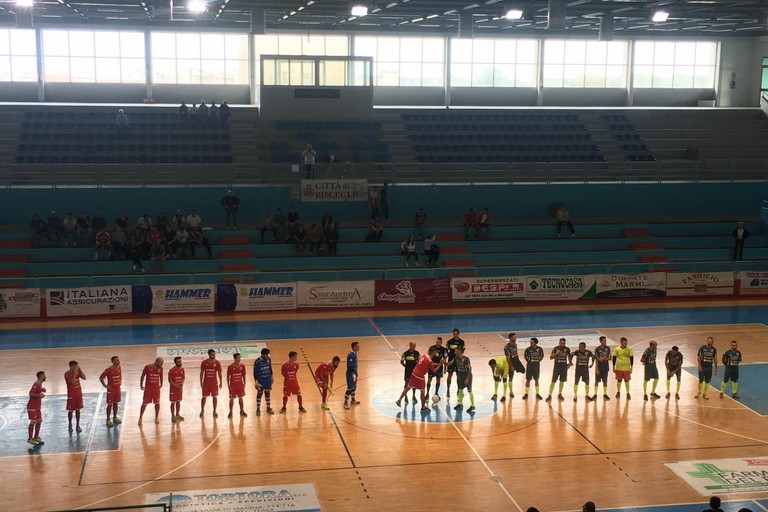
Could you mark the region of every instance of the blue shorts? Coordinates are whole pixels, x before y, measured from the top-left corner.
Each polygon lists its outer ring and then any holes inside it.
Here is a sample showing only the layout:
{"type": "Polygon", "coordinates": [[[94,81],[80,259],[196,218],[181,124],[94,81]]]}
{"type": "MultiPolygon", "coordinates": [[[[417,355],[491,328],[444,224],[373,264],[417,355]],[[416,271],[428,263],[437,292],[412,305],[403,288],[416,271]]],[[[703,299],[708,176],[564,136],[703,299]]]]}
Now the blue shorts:
{"type": "Polygon", "coordinates": [[[354,378],[354,374],[350,372],[346,373],[346,384],[348,389],[353,389],[356,387],[356,383],[354,378]]]}
{"type": "Polygon", "coordinates": [[[267,379],[263,380],[257,379],[257,381],[263,391],[264,390],[271,391],[272,385],[272,379],[267,379]]]}

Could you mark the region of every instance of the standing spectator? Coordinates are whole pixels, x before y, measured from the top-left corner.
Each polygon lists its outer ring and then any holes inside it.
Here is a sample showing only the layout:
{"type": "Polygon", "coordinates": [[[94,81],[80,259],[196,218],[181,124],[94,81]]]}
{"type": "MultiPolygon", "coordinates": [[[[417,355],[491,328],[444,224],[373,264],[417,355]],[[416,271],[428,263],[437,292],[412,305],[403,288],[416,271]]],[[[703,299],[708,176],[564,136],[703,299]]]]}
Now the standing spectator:
{"type": "Polygon", "coordinates": [[[481,237],[485,237],[489,236],[490,232],[491,224],[491,219],[488,207],[484,207],[482,212],[479,214],[475,231],[475,238],[481,237]]]}
{"type": "Polygon", "coordinates": [[[119,225],[116,225],[114,230],[111,235],[112,255],[113,259],[124,259],[126,254],[126,232],[121,229],[119,225]]]}
{"type": "Polygon", "coordinates": [[[115,124],[117,131],[117,135],[127,135],[129,130],[129,123],[128,118],[123,109],[119,109],[117,115],[115,119],[115,124]]]}
{"type": "Polygon", "coordinates": [[[464,214],[463,217],[464,235],[465,239],[469,240],[469,233],[470,229],[474,229],[477,234],[477,226],[476,228],[477,220],[477,214],[475,213],[473,208],[469,208],[464,214]]]}
{"type": "Polygon", "coordinates": [[[330,230],[326,232],[325,239],[327,246],[328,250],[328,254],[333,256],[337,255],[337,248],[339,237],[339,225],[336,221],[330,230]]]}
{"type": "Polygon", "coordinates": [[[230,108],[226,100],[221,103],[219,110],[219,116],[221,128],[228,128],[229,126],[230,108]]]}
{"type": "Polygon", "coordinates": [[[47,234],[49,241],[50,245],[58,246],[60,240],[63,230],[63,226],[61,221],[58,216],[56,211],[51,211],[48,218],[46,225],[47,225],[47,234]]]}
{"type": "Polygon", "coordinates": [[[322,232],[316,223],[311,224],[308,236],[309,240],[309,252],[311,256],[319,255],[319,251],[322,245],[323,239],[322,232]]]}
{"type": "Polygon", "coordinates": [[[385,221],[389,219],[388,210],[388,183],[384,182],[381,189],[380,194],[380,204],[385,221]]]}
{"type": "Polygon", "coordinates": [[[379,214],[379,204],[378,189],[374,186],[370,192],[369,200],[369,204],[371,212],[371,218],[378,218],[379,214]]]}
{"type": "Polygon", "coordinates": [[[49,241],[47,237],[47,227],[45,222],[40,217],[38,213],[34,213],[30,222],[30,227],[32,231],[32,242],[33,246],[40,247],[44,245],[48,245],[49,241]]]}
{"type": "Polygon", "coordinates": [[[732,236],[735,242],[732,259],[737,259],[741,260],[743,255],[744,244],[746,240],[750,235],[749,231],[745,228],[743,222],[738,222],[737,226],[732,232],[732,236]]]}
{"type": "Polygon", "coordinates": [[[194,209],[192,209],[186,219],[186,223],[188,231],[201,231],[202,227],[202,220],[200,216],[196,212],[194,209]]]}
{"type": "Polygon", "coordinates": [[[295,245],[297,254],[301,255],[305,254],[306,243],[308,235],[307,231],[305,229],[303,224],[298,224],[296,231],[293,238],[295,245]]]}
{"type": "Polygon", "coordinates": [[[209,107],[204,103],[206,102],[201,100],[200,105],[198,106],[196,119],[197,123],[201,126],[207,126],[209,119],[209,107]]]}
{"type": "Polygon", "coordinates": [[[737,400],[741,398],[738,393],[739,382],[739,366],[742,362],[742,354],[738,349],[737,340],[732,340],[730,344],[730,349],[723,354],[722,358],[722,362],[724,366],[724,376],[720,388],[720,399],[724,398],[724,394],[727,383],[730,381],[732,386],[732,397],[737,400]]]}
{"type": "Polygon", "coordinates": [[[195,125],[198,121],[198,108],[196,103],[192,103],[194,104],[190,107],[188,114],[189,124],[191,125],[195,125]]]}
{"type": "Polygon", "coordinates": [[[406,267],[408,267],[410,258],[413,257],[415,261],[416,266],[419,266],[418,257],[416,250],[416,243],[413,236],[409,236],[406,240],[401,243],[401,255],[404,256],[404,262],[406,267]]]}
{"type": "Polygon", "coordinates": [[[274,222],[269,210],[266,210],[262,217],[261,226],[261,241],[263,244],[265,232],[271,232],[273,235],[273,240],[276,241],[277,239],[277,229],[274,222]]]}
{"type": "Polygon", "coordinates": [[[71,244],[76,247],[77,243],[77,224],[74,216],[70,211],[65,217],[62,223],[62,236],[63,246],[67,247],[71,244]]]}
{"type": "Polygon", "coordinates": [[[151,272],[164,272],[165,268],[166,260],[166,250],[165,246],[161,243],[160,239],[157,239],[150,248],[150,264],[151,272]]]}
{"type": "Polygon", "coordinates": [[[187,122],[189,119],[189,107],[183,101],[178,110],[178,118],[180,122],[187,122]]]}
{"type": "Polygon", "coordinates": [[[299,224],[299,214],[296,209],[295,206],[291,206],[287,215],[286,231],[287,233],[286,241],[290,243],[290,242],[294,241],[295,237],[299,224]]]}
{"type": "Polygon", "coordinates": [[[111,251],[111,237],[109,233],[106,229],[102,229],[96,233],[94,243],[94,260],[99,260],[99,255],[102,249],[107,250],[107,259],[111,259],[112,254],[111,251]]]}
{"type": "Polygon", "coordinates": [[[376,218],[370,218],[370,230],[366,237],[366,241],[373,241],[380,242],[382,238],[383,233],[382,228],[380,221],[376,218]]]}
{"type": "Polygon", "coordinates": [[[219,108],[213,100],[209,109],[209,119],[208,119],[210,127],[214,128],[218,128],[219,118],[219,108]]]}
{"type": "Polygon", "coordinates": [[[306,179],[313,179],[315,175],[315,161],[317,154],[313,148],[311,144],[308,144],[304,150],[301,155],[304,160],[306,175],[306,179]]]}
{"type": "Polygon", "coordinates": [[[28,417],[30,421],[28,428],[28,443],[34,446],[45,444],[39,436],[42,420],[42,412],[41,408],[42,398],[45,397],[46,389],[42,386],[46,379],[45,372],[39,370],[36,375],[37,379],[33,384],[28,394],[29,398],[27,406],[28,417]]]}
{"type": "Polygon", "coordinates": [[[414,218],[415,226],[418,236],[422,241],[424,237],[424,232],[427,222],[427,216],[424,208],[420,206],[417,210],[414,218]]]}
{"type": "Polygon", "coordinates": [[[437,266],[440,250],[439,246],[435,242],[436,238],[436,234],[432,234],[427,236],[424,241],[424,252],[427,257],[426,267],[433,267],[437,266]]]}
{"type": "Polygon", "coordinates": [[[556,214],[557,224],[557,237],[561,239],[561,230],[564,225],[570,230],[570,237],[576,237],[574,227],[570,219],[570,215],[565,205],[561,205],[556,214]]]}
{"type": "Polygon", "coordinates": [[[274,224],[276,231],[276,238],[282,241],[285,240],[286,220],[285,214],[283,213],[281,208],[277,208],[274,217],[274,224]]]}
{"type": "Polygon", "coordinates": [[[77,226],[77,237],[78,245],[84,246],[88,244],[90,240],[91,228],[91,224],[90,220],[84,211],[81,211],[77,219],[76,218],[77,226]]]}
{"type": "Polygon", "coordinates": [[[238,197],[234,195],[231,188],[220,202],[226,213],[226,229],[230,230],[230,221],[235,229],[237,229],[237,219],[236,215],[239,207],[240,201],[238,197]]]}

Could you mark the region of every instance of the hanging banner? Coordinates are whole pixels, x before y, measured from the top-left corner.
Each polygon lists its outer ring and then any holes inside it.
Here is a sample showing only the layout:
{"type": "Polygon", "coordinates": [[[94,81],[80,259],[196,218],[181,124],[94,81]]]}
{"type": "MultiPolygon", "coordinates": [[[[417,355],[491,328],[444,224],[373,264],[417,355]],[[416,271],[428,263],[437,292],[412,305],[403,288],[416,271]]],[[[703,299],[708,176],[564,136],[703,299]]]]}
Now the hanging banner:
{"type": "Polygon", "coordinates": [[[0,289],[0,318],[25,317],[39,317],[41,313],[40,289],[36,288],[28,289],[0,289]]]}
{"type": "Polygon", "coordinates": [[[381,307],[412,307],[416,304],[422,305],[435,304],[447,304],[451,301],[450,282],[448,278],[440,278],[438,279],[412,279],[390,280],[376,280],[375,285],[375,305],[381,307]]]}
{"type": "Polygon", "coordinates": [[[214,285],[186,285],[184,286],[134,286],[132,295],[133,313],[150,313],[154,314],[175,313],[214,312],[214,285]]]}
{"type": "Polygon", "coordinates": [[[510,276],[506,277],[469,277],[455,278],[451,279],[451,286],[452,300],[456,302],[479,301],[493,301],[524,300],[526,279],[524,276],[510,276]]]}
{"type": "Polygon", "coordinates": [[[368,184],[367,180],[361,179],[339,179],[337,180],[329,179],[323,180],[301,180],[301,198],[302,202],[334,202],[367,201],[369,197],[368,184]]]}
{"type": "Polygon", "coordinates": [[[257,284],[218,284],[217,289],[217,306],[219,311],[252,311],[275,310],[289,310],[296,309],[297,299],[297,290],[296,283],[261,283],[257,284]]]}
{"type": "Polygon", "coordinates": [[[666,295],[666,273],[660,272],[650,273],[633,275],[621,274],[601,274],[596,276],[596,294],[598,298],[652,297],[662,297],[666,295]]]}
{"type": "Polygon", "coordinates": [[[131,313],[132,309],[132,286],[111,286],[109,287],[72,288],[55,288],[47,290],[46,300],[48,317],[99,315],[131,313]]]}
{"type": "Polygon", "coordinates": [[[730,295],[734,293],[734,272],[692,272],[690,273],[669,273],[667,276],[667,296],[699,296],[730,295]]]}
{"type": "Polygon", "coordinates": [[[526,300],[574,300],[590,298],[595,298],[595,293],[596,283],[594,275],[556,275],[554,276],[526,276],[526,300]]]}
{"type": "Polygon", "coordinates": [[[736,274],[740,282],[740,295],[757,295],[768,294],[768,271],[740,271],[736,274]]]}
{"type": "Polygon", "coordinates": [[[333,308],[356,307],[372,307],[374,303],[375,281],[312,282],[300,281],[296,284],[298,288],[298,308],[333,308]]]}

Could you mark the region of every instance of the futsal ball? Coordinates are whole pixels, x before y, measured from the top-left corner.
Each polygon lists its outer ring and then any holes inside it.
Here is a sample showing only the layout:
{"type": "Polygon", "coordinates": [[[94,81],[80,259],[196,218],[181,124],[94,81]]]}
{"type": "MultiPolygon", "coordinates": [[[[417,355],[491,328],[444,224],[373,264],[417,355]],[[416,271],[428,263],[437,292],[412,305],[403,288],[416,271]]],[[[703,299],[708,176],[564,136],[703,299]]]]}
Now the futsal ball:
{"type": "Polygon", "coordinates": [[[431,400],[433,404],[437,404],[439,402],[440,398],[441,397],[437,394],[434,394],[431,398],[431,400]]]}

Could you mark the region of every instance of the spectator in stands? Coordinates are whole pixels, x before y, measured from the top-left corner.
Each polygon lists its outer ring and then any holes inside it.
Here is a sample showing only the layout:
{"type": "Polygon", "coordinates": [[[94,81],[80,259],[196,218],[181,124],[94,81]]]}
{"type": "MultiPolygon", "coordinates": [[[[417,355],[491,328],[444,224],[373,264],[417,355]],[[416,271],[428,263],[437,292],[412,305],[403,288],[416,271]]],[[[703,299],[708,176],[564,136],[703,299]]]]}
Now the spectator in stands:
{"type": "Polygon", "coordinates": [[[440,250],[439,246],[435,242],[436,238],[436,234],[432,234],[427,236],[424,241],[424,252],[427,257],[426,267],[433,267],[437,266],[440,250]]]}
{"type": "Polygon", "coordinates": [[[57,214],[56,211],[51,211],[48,218],[47,223],[47,234],[49,241],[50,245],[56,246],[59,245],[61,236],[63,231],[63,227],[62,223],[57,214]]]}
{"type": "Polygon", "coordinates": [[[155,225],[160,232],[165,236],[169,224],[169,220],[166,214],[162,210],[156,217],[155,225]]]}
{"type": "Polygon", "coordinates": [[[481,237],[485,237],[489,236],[491,227],[491,219],[488,207],[484,207],[482,212],[478,215],[477,222],[475,232],[475,238],[481,237]]]}
{"type": "Polygon", "coordinates": [[[126,232],[130,231],[129,226],[129,219],[124,212],[120,212],[114,223],[121,227],[124,232],[126,232]]]}
{"type": "Polygon", "coordinates": [[[311,256],[315,256],[319,255],[321,249],[323,244],[323,231],[321,227],[317,224],[313,223],[310,228],[308,237],[309,239],[309,251],[311,256]]]}
{"type": "Polygon", "coordinates": [[[271,232],[273,235],[273,240],[276,241],[278,232],[273,219],[269,210],[266,210],[261,220],[261,241],[263,244],[265,232],[271,232]]]}
{"type": "Polygon", "coordinates": [[[293,242],[299,225],[299,214],[296,209],[295,206],[291,206],[287,215],[286,230],[287,235],[286,240],[288,243],[293,242]]]}
{"type": "Polygon", "coordinates": [[[200,216],[196,212],[194,209],[192,209],[186,219],[186,224],[189,232],[196,231],[202,231],[202,220],[200,216]]]}
{"type": "Polygon", "coordinates": [[[235,229],[237,229],[237,219],[236,215],[239,207],[240,201],[238,197],[234,195],[231,188],[220,202],[226,213],[226,229],[230,230],[230,221],[235,229]]]}
{"type": "Polygon", "coordinates": [[[388,210],[388,186],[387,182],[384,182],[380,193],[380,204],[385,221],[389,219],[388,210]]]}
{"type": "Polygon", "coordinates": [[[142,231],[145,236],[149,232],[152,227],[152,223],[149,215],[145,213],[142,217],[138,219],[137,223],[136,228],[142,231]]]}
{"type": "Polygon", "coordinates": [[[369,204],[371,212],[371,218],[378,218],[379,214],[379,202],[378,189],[375,185],[370,192],[369,200],[369,204]]]}
{"type": "Polygon", "coordinates": [[[78,245],[84,246],[88,244],[90,239],[91,229],[91,224],[90,220],[84,211],[81,211],[76,221],[78,230],[77,231],[78,241],[78,245]]]}
{"type": "Polygon", "coordinates": [[[286,218],[281,208],[277,208],[274,217],[274,224],[276,231],[276,237],[280,240],[284,240],[286,224],[286,218]]]}
{"type": "Polygon", "coordinates": [[[325,211],[321,219],[321,226],[323,230],[324,231],[332,228],[333,222],[334,224],[333,218],[329,211],[325,211]]]}
{"type": "Polygon", "coordinates": [[[228,128],[229,124],[230,108],[226,101],[223,101],[219,109],[219,116],[220,124],[221,128],[228,128]]]}
{"type": "Polygon", "coordinates": [[[364,239],[368,242],[372,241],[379,242],[382,240],[383,233],[382,227],[380,221],[376,218],[370,218],[370,229],[368,233],[364,239]]]}
{"type": "Polygon", "coordinates": [[[122,229],[119,225],[116,225],[114,230],[111,235],[112,255],[112,259],[124,259],[126,255],[126,231],[122,229]]]}
{"type": "Polygon", "coordinates": [[[313,179],[315,175],[315,162],[317,154],[313,148],[311,144],[308,144],[304,150],[301,155],[304,160],[306,175],[306,179],[313,179]]]}
{"type": "Polygon", "coordinates": [[[745,227],[743,222],[738,222],[737,226],[732,232],[732,236],[735,243],[733,251],[733,255],[732,259],[736,259],[741,260],[743,256],[744,244],[746,240],[750,235],[749,231],[745,227]]]}
{"type": "Polygon", "coordinates": [[[565,205],[560,205],[560,207],[556,213],[557,225],[557,237],[560,238],[561,236],[561,230],[564,225],[568,227],[570,231],[570,236],[575,238],[575,231],[572,223],[570,219],[570,215],[565,205]]]}
{"type": "Polygon", "coordinates": [[[327,245],[328,254],[333,256],[337,255],[337,247],[339,239],[339,224],[336,222],[334,222],[331,228],[325,232],[325,241],[327,245]]]}
{"type": "Polygon", "coordinates": [[[117,131],[118,135],[124,135],[128,134],[129,128],[129,124],[128,117],[125,113],[123,109],[119,109],[119,110],[115,119],[115,124],[117,131]]]}
{"type": "Polygon", "coordinates": [[[415,221],[415,227],[420,240],[424,240],[424,232],[427,222],[427,215],[423,207],[420,206],[417,210],[414,217],[415,221]]]}
{"type": "Polygon", "coordinates": [[[165,238],[164,234],[159,231],[156,226],[152,226],[145,236],[146,240],[147,247],[146,254],[151,256],[151,248],[155,243],[157,241],[164,242],[165,238]]]}
{"type": "Polygon", "coordinates": [[[190,246],[191,255],[194,259],[196,253],[196,249],[202,247],[206,250],[208,258],[212,258],[212,252],[210,243],[204,235],[202,231],[189,231],[190,246]]]}
{"type": "Polygon", "coordinates": [[[305,254],[305,250],[308,234],[303,225],[304,224],[298,224],[295,232],[293,238],[295,245],[297,254],[301,255],[305,254]]]}
{"type": "Polygon", "coordinates": [[[30,227],[32,231],[32,245],[36,247],[41,247],[49,245],[49,241],[47,235],[47,227],[45,222],[40,217],[38,213],[34,213],[30,222],[30,227]]]}
{"type": "Polygon", "coordinates": [[[178,110],[178,117],[179,121],[183,123],[188,121],[189,119],[189,107],[183,101],[178,110]]]}
{"type": "Polygon", "coordinates": [[[198,106],[196,119],[197,123],[201,126],[207,126],[209,121],[209,108],[206,104],[205,101],[201,101],[199,106],[198,106]]]}
{"type": "Polygon", "coordinates": [[[62,224],[63,231],[62,232],[62,239],[64,247],[73,246],[77,246],[77,223],[74,215],[70,212],[64,217],[62,224]]]}
{"type": "Polygon", "coordinates": [[[585,502],[582,508],[582,512],[596,512],[596,506],[594,502],[592,501],[589,501],[585,502]]]}
{"type": "Polygon", "coordinates": [[[193,103],[192,107],[189,110],[188,114],[189,124],[193,125],[197,124],[198,120],[198,108],[197,104],[193,103]]]}
{"type": "Polygon", "coordinates": [[[182,224],[178,230],[176,231],[174,239],[171,245],[171,255],[175,258],[187,258],[190,247],[190,235],[185,224],[182,224]]]}
{"type": "Polygon", "coordinates": [[[150,256],[151,272],[162,272],[165,270],[166,256],[166,249],[162,243],[158,240],[150,247],[150,256]]]}
{"type": "Polygon", "coordinates": [[[107,220],[103,217],[102,213],[97,211],[94,216],[91,223],[91,233],[92,235],[96,233],[101,230],[106,229],[107,225],[107,220]]]}
{"type": "Polygon", "coordinates": [[[408,238],[401,243],[401,253],[404,257],[404,262],[406,267],[408,267],[410,258],[413,257],[415,261],[416,266],[419,266],[418,256],[416,252],[416,242],[413,236],[409,236],[408,238]]]}
{"type": "Polygon", "coordinates": [[[709,501],[709,507],[703,512],[723,512],[721,508],[721,500],[720,498],[716,496],[712,496],[709,501]]]}
{"type": "Polygon", "coordinates": [[[145,238],[143,232],[139,229],[135,229],[129,242],[129,256],[132,261],[134,271],[138,270],[143,274],[145,271],[142,265],[141,260],[143,247],[145,243],[145,238]]]}
{"type": "Polygon", "coordinates": [[[107,228],[103,228],[97,232],[95,236],[94,247],[94,260],[98,260],[101,250],[106,250],[107,254],[107,259],[111,259],[112,254],[111,249],[111,237],[109,233],[106,229],[107,228]]]}
{"type": "Polygon", "coordinates": [[[475,213],[473,208],[469,208],[464,214],[463,218],[464,234],[465,239],[469,239],[469,233],[470,229],[474,229],[476,233],[477,231],[476,225],[477,221],[477,214],[475,213]]]}
{"type": "Polygon", "coordinates": [[[209,116],[208,121],[210,127],[214,128],[218,127],[219,119],[219,108],[213,100],[209,109],[209,116]]]}
{"type": "Polygon", "coordinates": [[[171,230],[174,234],[185,222],[185,218],[181,209],[177,209],[174,216],[171,220],[171,230]]]}

